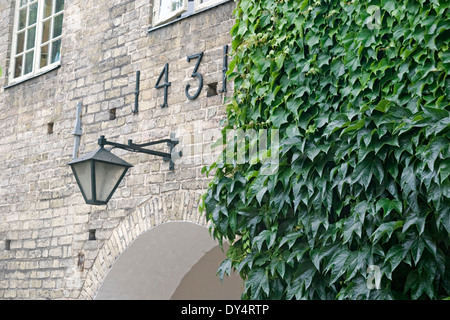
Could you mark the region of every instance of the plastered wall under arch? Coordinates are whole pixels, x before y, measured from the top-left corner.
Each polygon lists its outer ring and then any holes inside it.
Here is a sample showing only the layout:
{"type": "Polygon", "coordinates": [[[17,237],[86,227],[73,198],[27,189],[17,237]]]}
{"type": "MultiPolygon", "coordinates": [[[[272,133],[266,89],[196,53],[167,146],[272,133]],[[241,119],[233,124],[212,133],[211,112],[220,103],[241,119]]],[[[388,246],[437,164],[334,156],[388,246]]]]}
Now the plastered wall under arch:
{"type": "Polygon", "coordinates": [[[241,279],[237,276],[227,277],[222,283],[215,274],[220,263],[225,257],[225,253],[221,251],[216,242],[209,236],[208,229],[204,226],[184,221],[163,223],[149,230],[139,237],[122,253],[104,279],[95,297],[99,300],[118,299],[122,300],[147,299],[152,300],[159,299],[163,300],[176,299],[239,299],[243,288],[241,279]]]}

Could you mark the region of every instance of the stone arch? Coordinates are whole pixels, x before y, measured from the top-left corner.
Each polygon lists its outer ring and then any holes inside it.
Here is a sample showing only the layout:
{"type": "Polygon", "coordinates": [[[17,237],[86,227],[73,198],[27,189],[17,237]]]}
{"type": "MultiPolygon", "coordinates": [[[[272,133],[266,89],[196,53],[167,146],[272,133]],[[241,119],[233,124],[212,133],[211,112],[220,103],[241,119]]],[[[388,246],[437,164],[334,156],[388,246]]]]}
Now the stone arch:
{"type": "Polygon", "coordinates": [[[172,221],[157,225],[138,237],[122,254],[115,262],[103,281],[94,299],[103,300],[173,300],[239,299],[244,285],[238,276],[228,277],[221,283],[216,274],[217,268],[225,256],[218,246],[216,241],[211,238],[206,227],[195,223],[183,221],[172,221]]]}
{"type": "Polygon", "coordinates": [[[207,227],[206,218],[198,212],[198,203],[201,193],[198,191],[178,191],[180,192],[153,197],[144,202],[128,215],[123,220],[113,231],[110,238],[103,245],[99,251],[91,269],[87,273],[80,295],[80,299],[94,299],[98,291],[106,276],[113,266],[116,261],[133,242],[148,231],[156,227],[169,222],[190,222],[200,226],[207,227]]]}

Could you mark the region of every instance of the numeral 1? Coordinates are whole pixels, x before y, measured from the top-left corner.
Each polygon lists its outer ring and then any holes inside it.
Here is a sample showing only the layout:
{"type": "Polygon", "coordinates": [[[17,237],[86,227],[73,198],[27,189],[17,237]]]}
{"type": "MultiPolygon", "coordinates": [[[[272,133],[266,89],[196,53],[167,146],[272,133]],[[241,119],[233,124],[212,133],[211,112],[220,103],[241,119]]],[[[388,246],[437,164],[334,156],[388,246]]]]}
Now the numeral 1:
{"type": "Polygon", "coordinates": [[[164,101],[161,107],[168,107],[167,101],[168,95],[168,88],[171,84],[168,80],[169,69],[169,65],[167,62],[164,67],[164,68],[159,76],[159,77],[155,86],[156,89],[164,88],[164,101]],[[163,84],[159,84],[162,78],[164,74],[164,82],[163,84]]]}
{"type": "Polygon", "coordinates": [[[224,45],[223,50],[224,55],[223,60],[223,64],[222,75],[223,79],[222,84],[222,92],[227,92],[227,78],[226,73],[228,70],[228,45],[224,45]]]}

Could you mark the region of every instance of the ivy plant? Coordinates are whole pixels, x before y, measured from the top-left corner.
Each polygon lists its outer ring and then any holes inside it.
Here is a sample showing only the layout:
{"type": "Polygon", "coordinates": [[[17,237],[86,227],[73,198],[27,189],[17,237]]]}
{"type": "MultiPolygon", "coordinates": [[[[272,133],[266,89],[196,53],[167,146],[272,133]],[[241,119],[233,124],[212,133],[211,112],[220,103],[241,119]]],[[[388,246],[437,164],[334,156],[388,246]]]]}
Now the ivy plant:
{"type": "MultiPolygon", "coordinates": [[[[261,156],[242,162],[228,160],[230,148],[214,163],[202,170],[213,179],[202,198],[201,208],[210,224],[213,238],[230,243],[226,259],[217,270],[221,279],[235,269],[245,282],[244,299],[443,299],[450,296],[450,54],[450,10],[448,0],[374,0],[370,1],[306,0],[240,0],[234,12],[236,21],[232,29],[232,57],[227,76],[234,81],[235,90],[229,103],[223,129],[224,137],[227,130],[277,130],[279,138],[277,171],[261,174],[266,165],[261,156]]],[[[243,142],[247,151],[253,148],[254,141],[247,139],[243,142]]]]}

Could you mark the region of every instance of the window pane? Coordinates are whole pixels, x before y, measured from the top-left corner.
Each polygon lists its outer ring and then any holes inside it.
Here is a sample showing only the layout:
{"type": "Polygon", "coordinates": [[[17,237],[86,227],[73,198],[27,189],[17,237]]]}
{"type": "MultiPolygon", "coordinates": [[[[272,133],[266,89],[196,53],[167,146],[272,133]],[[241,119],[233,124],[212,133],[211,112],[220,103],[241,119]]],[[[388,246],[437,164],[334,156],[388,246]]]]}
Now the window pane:
{"type": "Polygon", "coordinates": [[[54,18],[53,27],[53,37],[51,38],[55,38],[61,35],[62,31],[63,18],[63,14],[61,14],[54,18]]]}
{"type": "Polygon", "coordinates": [[[51,63],[54,63],[59,61],[60,60],[60,56],[61,40],[57,40],[52,43],[52,48],[51,63]]]}
{"type": "Polygon", "coordinates": [[[91,169],[91,163],[90,161],[86,161],[84,162],[80,162],[73,165],[72,164],[72,169],[78,179],[80,188],[87,200],[92,200],[92,192],[91,169]]]}
{"type": "Polygon", "coordinates": [[[33,25],[35,22],[36,24],[37,16],[38,3],[37,2],[31,5],[30,4],[29,11],[28,26],[33,25]]]}
{"type": "Polygon", "coordinates": [[[20,7],[21,7],[27,4],[27,0],[21,0],[20,3],[20,7]]]}
{"type": "Polygon", "coordinates": [[[33,48],[35,45],[35,39],[36,27],[35,27],[28,29],[27,44],[26,49],[28,50],[33,48]]]}
{"type": "Polygon", "coordinates": [[[19,25],[18,30],[21,30],[26,27],[26,23],[27,9],[25,8],[19,11],[19,25]]]}
{"type": "Polygon", "coordinates": [[[25,32],[22,32],[17,35],[17,41],[16,54],[22,53],[24,49],[25,36],[25,32]]]}
{"type": "Polygon", "coordinates": [[[44,11],[44,18],[45,18],[49,17],[52,13],[52,0],[45,0],[44,11]]]}
{"type": "Polygon", "coordinates": [[[106,201],[108,197],[111,193],[122,175],[127,168],[119,165],[97,161],[95,161],[96,196],[96,200],[101,201],[106,201]]]}
{"type": "Polygon", "coordinates": [[[15,59],[15,64],[14,77],[16,78],[21,76],[22,70],[23,54],[15,59]]]}
{"type": "Polygon", "coordinates": [[[42,43],[44,43],[50,40],[50,30],[51,18],[43,23],[42,43]]]}
{"type": "Polygon", "coordinates": [[[160,0],[160,17],[164,17],[164,16],[169,14],[174,11],[182,7],[183,4],[183,0],[160,0]]]}
{"type": "Polygon", "coordinates": [[[34,50],[32,51],[27,53],[25,59],[25,69],[24,74],[28,74],[28,73],[32,72],[33,66],[33,64],[34,50]]]}
{"type": "Polygon", "coordinates": [[[48,63],[48,59],[49,45],[44,45],[46,46],[41,47],[41,51],[40,66],[41,68],[45,67],[48,63]]]}
{"type": "Polygon", "coordinates": [[[183,3],[183,0],[172,0],[171,3],[172,1],[171,11],[174,11],[182,7],[183,3]]]}
{"type": "Polygon", "coordinates": [[[56,0],[55,9],[55,13],[62,11],[64,8],[64,0],[56,0]]]}

